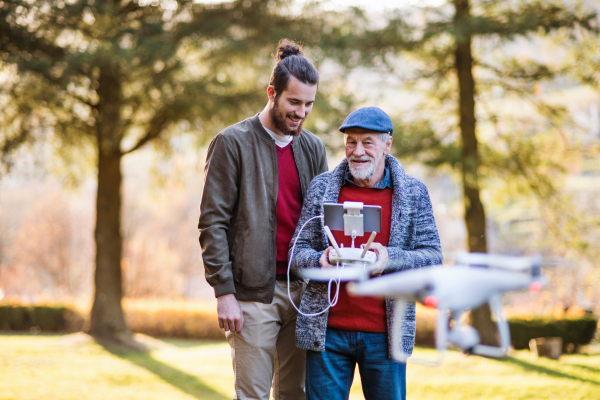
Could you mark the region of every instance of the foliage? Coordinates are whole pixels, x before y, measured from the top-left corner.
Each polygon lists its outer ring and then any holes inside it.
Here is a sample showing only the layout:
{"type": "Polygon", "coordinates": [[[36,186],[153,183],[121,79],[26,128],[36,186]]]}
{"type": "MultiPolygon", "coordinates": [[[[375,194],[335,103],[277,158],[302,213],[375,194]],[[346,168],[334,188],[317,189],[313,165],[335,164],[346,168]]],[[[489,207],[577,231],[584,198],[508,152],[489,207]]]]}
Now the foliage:
{"type": "MultiPolygon", "coordinates": [[[[582,142],[582,129],[573,119],[566,104],[551,93],[575,83],[564,78],[576,72],[583,83],[597,82],[597,42],[600,25],[596,11],[583,3],[568,5],[558,1],[461,1],[455,0],[438,7],[423,7],[393,10],[388,14],[387,25],[382,28],[365,27],[347,34],[343,40],[356,43],[354,47],[339,51],[345,57],[361,52],[360,65],[388,74],[399,80],[410,97],[396,121],[395,154],[406,162],[416,160],[431,167],[448,171],[458,176],[473,168],[472,176],[463,178],[463,184],[485,192],[485,206],[489,208],[491,202],[509,202],[533,196],[542,213],[549,232],[569,247],[588,251],[590,260],[594,255],[590,248],[594,239],[585,236],[585,230],[596,222],[588,223],[561,191],[564,175],[575,169],[580,159],[589,155],[594,145],[582,142]],[[461,120],[465,115],[461,108],[460,77],[461,69],[474,77],[472,135],[467,141],[461,120]],[[461,44],[468,42],[472,52],[472,65],[457,65],[457,50],[461,44]],[[586,225],[575,234],[573,225],[586,225]],[[471,145],[477,154],[469,154],[471,145]]],[[[465,204],[474,199],[465,197],[465,204]]]]}
{"type": "Polygon", "coordinates": [[[82,327],[83,323],[83,319],[78,312],[70,308],[63,306],[46,306],[42,305],[32,306],[8,305],[0,305],[0,329],[9,330],[29,330],[36,332],[79,331],[82,327]]]}
{"type": "Polygon", "coordinates": [[[141,300],[128,300],[124,301],[125,318],[130,329],[134,332],[159,337],[224,340],[224,331],[219,326],[216,311],[216,304],[196,301],[154,300],[141,300]]]}
{"type": "MultiPolygon", "coordinates": [[[[129,327],[133,332],[140,333],[155,337],[186,338],[216,340],[224,340],[223,330],[219,328],[216,311],[216,303],[204,301],[154,299],[133,299],[125,298],[123,302],[125,317],[129,327]]],[[[43,332],[77,332],[88,322],[82,311],[85,307],[78,304],[66,306],[60,305],[36,305],[28,306],[12,303],[0,305],[0,330],[43,332]]]]}
{"type": "Polygon", "coordinates": [[[563,350],[567,351],[571,345],[576,351],[583,345],[589,344],[594,338],[597,332],[598,326],[598,320],[589,315],[577,318],[567,318],[563,319],[545,318],[537,318],[525,319],[513,318],[509,319],[509,323],[512,343],[515,349],[525,349],[529,348],[529,341],[532,339],[546,337],[561,337],[563,341],[563,350]]]}
{"type": "MultiPolygon", "coordinates": [[[[561,218],[574,213],[560,213],[568,208],[559,193],[561,178],[581,153],[576,127],[564,104],[540,96],[542,84],[551,85],[565,73],[565,66],[552,60],[554,48],[545,53],[543,45],[551,32],[580,30],[597,33],[600,28],[596,13],[591,7],[580,3],[572,6],[559,1],[524,1],[452,0],[439,7],[420,7],[412,10],[400,9],[390,12],[383,28],[364,28],[348,34],[356,45],[349,52],[363,52],[360,62],[366,67],[373,67],[370,60],[379,59],[378,68],[398,77],[412,93],[398,124],[398,134],[394,142],[394,151],[405,160],[416,159],[432,167],[449,171],[461,179],[468,251],[488,252],[486,209],[490,203],[482,194],[487,194],[489,198],[509,201],[522,197],[535,197],[543,208],[561,216],[557,220],[547,219],[552,229],[544,230],[556,235],[564,231],[565,227],[576,225],[574,218],[561,218]],[[517,51],[518,46],[530,51],[517,51]]],[[[477,329],[484,344],[497,344],[488,306],[484,306],[471,311],[471,322],[477,329]]],[[[567,247],[589,248],[592,242],[589,237],[560,235],[557,240],[566,240],[567,247]]]]}
{"type": "MultiPolygon", "coordinates": [[[[37,2],[20,0],[0,3],[0,23],[5,34],[0,41],[1,64],[11,72],[5,80],[7,94],[12,94],[11,102],[21,99],[28,109],[19,109],[19,104],[12,104],[9,122],[18,117],[24,119],[33,112],[46,117],[46,125],[38,122],[2,131],[7,154],[41,125],[54,129],[63,144],[79,147],[86,141],[99,139],[107,149],[128,153],[155,139],[163,138],[178,128],[174,124],[181,120],[188,120],[187,128],[205,142],[225,125],[252,114],[263,105],[271,61],[268,56],[280,38],[286,36],[314,44],[320,37],[311,33],[311,27],[325,23],[314,10],[307,8],[304,14],[294,15],[286,10],[285,2],[274,1],[237,1],[218,4],[202,4],[189,0],[165,2],[101,1],[89,0],[37,2]]],[[[337,109],[320,97],[322,119],[337,109]]]]}
{"type": "Polygon", "coordinates": [[[40,90],[32,92],[25,103],[31,108],[12,106],[1,118],[14,123],[0,133],[0,149],[9,157],[19,145],[35,139],[35,135],[49,132],[60,145],[64,157],[94,149],[98,181],[95,240],[96,244],[95,295],[90,330],[103,335],[128,332],[120,305],[122,282],[121,269],[123,242],[121,235],[121,159],[151,142],[158,148],[169,148],[169,138],[175,132],[192,133],[197,143],[203,144],[225,126],[255,113],[264,104],[270,61],[268,55],[282,36],[310,40],[313,24],[323,22],[325,17],[313,12],[293,13],[283,1],[264,0],[201,4],[193,0],[165,1],[96,0],[48,1],[15,0],[10,2],[0,1],[0,54],[2,65],[14,69],[1,102],[7,103],[30,92],[14,89],[15,82],[39,85],[40,90]],[[35,112],[42,116],[46,124],[29,123],[28,116],[35,112]],[[37,92],[44,92],[44,98],[37,98],[37,92]]]}

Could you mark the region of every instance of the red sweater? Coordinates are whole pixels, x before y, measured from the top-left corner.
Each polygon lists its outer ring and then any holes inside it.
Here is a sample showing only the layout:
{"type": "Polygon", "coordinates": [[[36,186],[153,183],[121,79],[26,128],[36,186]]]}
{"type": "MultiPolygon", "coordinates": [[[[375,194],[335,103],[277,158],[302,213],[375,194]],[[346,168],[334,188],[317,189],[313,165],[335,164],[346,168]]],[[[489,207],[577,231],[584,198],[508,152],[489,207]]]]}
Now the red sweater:
{"type": "Polygon", "coordinates": [[[277,263],[276,274],[287,274],[288,248],[300,216],[302,205],[302,194],[298,171],[295,162],[291,143],[283,148],[277,146],[278,168],[278,195],[276,207],[277,226],[276,239],[276,248],[277,252],[276,259],[277,263]]]}
{"type": "MultiPolygon", "coordinates": [[[[346,283],[342,283],[340,289],[338,303],[329,310],[328,327],[345,330],[382,333],[387,332],[385,302],[384,298],[368,297],[359,297],[349,296],[346,290],[346,283]]],[[[354,201],[361,202],[367,205],[378,205],[382,207],[382,226],[374,241],[380,243],[384,246],[388,246],[391,220],[391,207],[393,190],[388,188],[384,189],[376,189],[360,187],[347,182],[341,189],[338,199],[338,204],[347,201],[354,201]]],[[[343,244],[346,247],[351,247],[351,236],[345,236],[343,231],[331,231],[339,245],[343,244]]],[[[355,238],[355,248],[367,242],[370,233],[365,232],[364,236],[355,238]]]]}

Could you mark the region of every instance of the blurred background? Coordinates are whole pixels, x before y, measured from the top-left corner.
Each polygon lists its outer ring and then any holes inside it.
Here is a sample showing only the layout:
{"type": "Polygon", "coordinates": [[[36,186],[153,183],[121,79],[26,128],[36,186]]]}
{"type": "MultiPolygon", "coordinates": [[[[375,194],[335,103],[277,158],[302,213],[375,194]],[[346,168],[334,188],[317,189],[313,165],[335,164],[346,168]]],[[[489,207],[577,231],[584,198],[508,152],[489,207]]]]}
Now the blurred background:
{"type": "MultiPolygon", "coordinates": [[[[217,324],[215,294],[205,281],[197,231],[207,145],[222,129],[263,110],[277,42],[284,37],[299,41],[321,74],[316,103],[304,126],[324,140],[331,169],[343,159],[343,135],[336,130],[351,111],[362,106],[380,106],[394,121],[393,155],[428,187],[446,262],[462,251],[543,257],[550,283],[541,293],[509,293],[504,298],[514,351],[499,361],[452,352],[438,369],[411,364],[407,377],[409,398],[430,399],[596,399],[600,382],[600,348],[597,343],[600,297],[600,0],[378,0],[281,1],[275,0],[0,0],[0,377],[0,397],[8,399],[228,399],[234,386],[228,347],[217,324]]],[[[416,355],[433,357],[434,337],[436,310],[417,306],[416,355]]],[[[471,321],[487,344],[498,343],[490,313],[482,306],[471,313],[471,321]]],[[[362,399],[359,379],[355,379],[350,399],[362,399]]]]}
{"type": "Polygon", "coordinates": [[[538,254],[561,263],[549,271],[551,285],[539,295],[516,294],[505,297],[512,309],[535,314],[571,313],[600,315],[600,36],[599,1],[583,1],[305,1],[47,0],[2,0],[0,10],[0,299],[26,304],[65,303],[88,311],[94,299],[95,266],[115,276],[122,273],[123,296],[128,299],[213,300],[213,292],[204,280],[197,228],[207,143],[223,128],[258,112],[264,107],[275,44],[284,37],[302,42],[306,53],[322,74],[316,103],[304,126],[319,136],[327,146],[330,169],[343,158],[343,137],[336,129],[350,111],[361,106],[379,106],[391,116],[395,125],[393,152],[409,173],[423,180],[429,189],[445,257],[459,251],[478,251],[516,255],[538,254]]]}

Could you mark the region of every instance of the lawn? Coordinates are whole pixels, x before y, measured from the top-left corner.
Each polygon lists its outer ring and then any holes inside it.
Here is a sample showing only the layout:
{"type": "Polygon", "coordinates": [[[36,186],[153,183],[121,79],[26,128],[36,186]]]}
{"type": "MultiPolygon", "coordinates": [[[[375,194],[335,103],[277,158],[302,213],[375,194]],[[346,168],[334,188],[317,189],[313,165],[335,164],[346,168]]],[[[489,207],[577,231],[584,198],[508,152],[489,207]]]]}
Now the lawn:
{"type": "MultiPolygon", "coordinates": [[[[89,400],[96,399],[143,400],[174,399],[225,400],[232,398],[232,373],[228,343],[187,340],[157,340],[143,336],[142,341],[152,346],[153,350],[142,353],[102,346],[81,333],[69,335],[30,335],[0,334],[0,400],[57,399],[89,400]]],[[[528,352],[524,350],[502,360],[492,360],[450,352],[440,367],[428,367],[408,363],[408,399],[600,399],[600,355],[565,355],[558,361],[543,359],[532,361],[528,352]]],[[[363,399],[357,374],[350,399],[363,399]]],[[[417,349],[416,355],[432,357],[432,350],[417,349]]]]}

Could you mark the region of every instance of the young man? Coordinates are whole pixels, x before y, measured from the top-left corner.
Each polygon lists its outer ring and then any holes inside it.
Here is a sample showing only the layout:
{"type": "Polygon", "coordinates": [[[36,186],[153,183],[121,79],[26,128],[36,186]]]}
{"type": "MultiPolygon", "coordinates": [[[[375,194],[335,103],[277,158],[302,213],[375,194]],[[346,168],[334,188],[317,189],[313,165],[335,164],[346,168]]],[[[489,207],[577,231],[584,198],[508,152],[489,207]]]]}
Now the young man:
{"type": "MultiPolygon", "coordinates": [[[[294,238],[299,235],[291,267],[295,272],[302,268],[331,268],[328,243],[324,231],[322,219],[316,219],[299,232],[301,226],[313,216],[323,215],[323,203],[362,202],[366,205],[378,205],[382,207],[382,228],[372,246],[378,256],[378,263],[383,267],[377,270],[377,275],[442,263],[441,248],[427,189],[421,181],[405,173],[401,164],[389,154],[392,142],[393,125],[388,115],[377,107],[365,107],[355,111],[348,116],[339,130],[344,133],[346,157],[333,171],[323,174],[314,179],[308,190],[294,238]]],[[[364,297],[349,297],[342,283],[337,304],[321,315],[315,316],[298,315],[296,342],[299,347],[307,350],[307,400],[340,400],[348,398],[356,363],[359,367],[364,395],[367,400],[404,399],[406,394],[405,377],[406,365],[396,362],[389,357],[394,300],[364,297]]],[[[317,313],[329,306],[327,283],[310,281],[301,302],[301,314],[317,313]]],[[[415,322],[415,306],[413,302],[407,308],[401,336],[403,351],[410,354],[414,345],[415,322]]],[[[350,248],[351,238],[338,231],[333,231],[337,243],[350,248]]],[[[356,238],[355,246],[359,246],[367,241],[369,235],[356,238]]]]}
{"type": "MultiPolygon", "coordinates": [[[[215,290],[219,323],[231,346],[235,380],[236,399],[268,399],[272,384],[274,399],[305,399],[304,387],[305,351],[297,348],[294,343],[296,312],[288,297],[287,278],[288,246],[298,220],[305,192],[314,177],[328,169],[324,145],[316,136],[301,127],[313,107],[319,78],[315,67],[304,57],[299,45],[284,39],[278,45],[276,61],[267,90],[268,103],[261,113],[224,129],[214,138],[209,147],[205,169],[205,183],[200,209],[199,231],[206,279],[215,290]]],[[[289,293],[298,305],[306,284],[293,274],[289,293]]]]}

